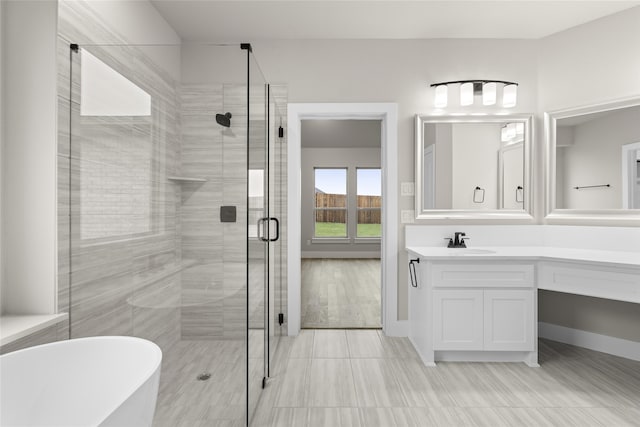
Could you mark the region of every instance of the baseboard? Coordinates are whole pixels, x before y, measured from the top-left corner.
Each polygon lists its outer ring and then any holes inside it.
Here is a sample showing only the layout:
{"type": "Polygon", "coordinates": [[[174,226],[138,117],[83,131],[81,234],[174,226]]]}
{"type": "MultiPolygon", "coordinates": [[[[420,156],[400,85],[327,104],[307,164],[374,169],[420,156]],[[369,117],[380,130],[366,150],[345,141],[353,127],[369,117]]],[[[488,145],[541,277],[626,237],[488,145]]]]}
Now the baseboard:
{"type": "Polygon", "coordinates": [[[341,259],[364,258],[374,258],[381,259],[381,254],[378,250],[377,252],[363,251],[302,251],[301,254],[301,258],[320,258],[341,259]]]}
{"type": "Polygon", "coordinates": [[[414,349],[425,366],[430,367],[434,367],[436,366],[435,362],[427,358],[421,353],[420,348],[414,341],[412,337],[410,335],[408,338],[414,349]]]}
{"type": "Polygon", "coordinates": [[[544,338],[589,349],[633,360],[640,361],[640,342],[632,341],[595,333],[580,330],[543,322],[538,322],[538,333],[540,338],[544,338]]]}

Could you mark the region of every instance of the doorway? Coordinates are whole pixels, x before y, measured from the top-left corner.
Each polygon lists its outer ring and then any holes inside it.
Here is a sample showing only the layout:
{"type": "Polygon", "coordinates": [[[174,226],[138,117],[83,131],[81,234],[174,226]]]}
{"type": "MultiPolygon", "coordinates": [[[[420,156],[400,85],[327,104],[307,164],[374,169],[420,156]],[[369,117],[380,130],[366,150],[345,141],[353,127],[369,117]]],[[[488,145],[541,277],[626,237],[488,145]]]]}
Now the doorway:
{"type": "Polygon", "coordinates": [[[381,120],[328,120],[306,119],[301,122],[301,248],[301,328],[381,328],[381,274],[380,257],[382,194],[381,144],[381,120]]]}
{"type": "Polygon", "coordinates": [[[300,230],[302,217],[301,168],[301,131],[302,121],[307,119],[370,120],[381,120],[381,158],[383,203],[381,209],[382,222],[381,227],[380,257],[381,261],[381,318],[383,331],[390,336],[406,336],[406,321],[397,321],[397,256],[398,252],[397,225],[398,216],[397,211],[398,202],[397,195],[397,105],[392,103],[320,104],[288,104],[288,193],[289,197],[288,212],[289,225],[291,231],[287,237],[288,275],[288,319],[287,326],[289,335],[296,335],[300,332],[301,318],[301,254],[302,250],[300,230]]]}

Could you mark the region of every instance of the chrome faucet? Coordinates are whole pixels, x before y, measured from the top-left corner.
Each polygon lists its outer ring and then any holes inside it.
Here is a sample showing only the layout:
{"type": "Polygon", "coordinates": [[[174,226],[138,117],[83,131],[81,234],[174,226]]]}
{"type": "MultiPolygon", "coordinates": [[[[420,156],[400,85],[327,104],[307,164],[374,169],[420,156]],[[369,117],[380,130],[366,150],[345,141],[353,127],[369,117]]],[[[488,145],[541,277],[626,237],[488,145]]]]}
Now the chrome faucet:
{"type": "Polygon", "coordinates": [[[449,242],[447,246],[449,248],[466,248],[465,240],[470,238],[464,237],[467,235],[463,232],[455,232],[454,234],[454,238],[445,238],[445,240],[449,240],[449,242]]]}

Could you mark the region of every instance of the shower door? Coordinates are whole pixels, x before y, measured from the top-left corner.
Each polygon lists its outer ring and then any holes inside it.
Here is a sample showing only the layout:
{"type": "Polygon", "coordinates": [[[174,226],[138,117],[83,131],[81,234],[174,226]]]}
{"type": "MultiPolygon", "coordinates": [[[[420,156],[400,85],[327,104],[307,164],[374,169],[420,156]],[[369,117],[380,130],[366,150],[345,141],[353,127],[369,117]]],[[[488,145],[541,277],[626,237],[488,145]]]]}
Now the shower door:
{"type": "Polygon", "coordinates": [[[272,210],[273,203],[271,199],[274,193],[273,168],[269,167],[274,165],[270,147],[270,117],[269,88],[249,48],[248,54],[249,74],[248,106],[247,201],[247,267],[248,289],[247,310],[248,340],[247,395],[248,421],[250,422],[258,404],[262,389],[266,386],[269,370],[271,340],[274,330],[273,321],[274,293],[273,274],[275,267],[274,245],[279,239],[280,225],[272,210]]]}

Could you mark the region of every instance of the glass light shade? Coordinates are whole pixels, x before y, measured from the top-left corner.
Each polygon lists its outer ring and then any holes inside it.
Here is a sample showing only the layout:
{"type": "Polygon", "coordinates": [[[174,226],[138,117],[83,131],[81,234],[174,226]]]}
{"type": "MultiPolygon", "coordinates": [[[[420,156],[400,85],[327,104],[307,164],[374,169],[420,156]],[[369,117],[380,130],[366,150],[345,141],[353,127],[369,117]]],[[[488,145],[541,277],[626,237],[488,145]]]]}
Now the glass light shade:
{"type": "Polygon", "coordinates": [[[497,85],[493,81],[489,83],[484,83],[482,89],[483,105],[492,105],[496,104],[497,90],[497,85]]]}
{"type": "Polygon", "coordinates": [[[517,84],[509,84],[504,86],[503,93],[503,107],[508,108],[515,107],[517,100],[517,84]]]}
{"type": "Polygon", "coordinates": [[[435,87],[435,93],[434,104],[436,108],[443,108],[447,106],[448,100],[448,89],[447,85],[439,85],[435,87]]]}
{"type": "Polygon", "coordinates": [[[474,96],[473,83],[463,83],[460,87],[460,105],[465,106],[472,105],[474,100],[474,96]]]}
{"type": "Polygon", "coordinates": [[[508,142],[509,139],[507,135],[507,127],[505,124],[501,129],[501,142],[505,143],[508,142]]]}

